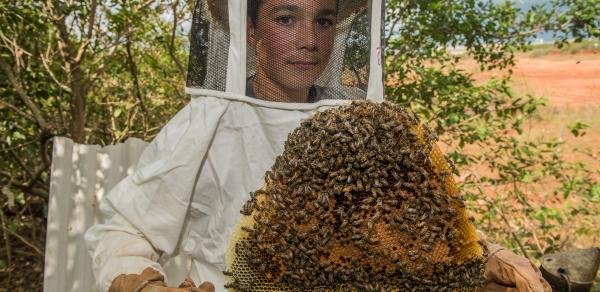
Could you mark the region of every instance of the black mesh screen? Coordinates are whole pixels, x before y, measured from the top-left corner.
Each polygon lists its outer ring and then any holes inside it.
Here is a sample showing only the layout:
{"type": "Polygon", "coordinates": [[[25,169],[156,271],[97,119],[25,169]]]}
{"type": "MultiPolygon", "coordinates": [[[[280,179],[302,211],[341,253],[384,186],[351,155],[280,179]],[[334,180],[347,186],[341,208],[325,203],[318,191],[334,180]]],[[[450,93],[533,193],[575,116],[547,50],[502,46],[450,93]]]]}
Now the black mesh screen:
{"type": "Polygon", "coordinates": [[[344,56],[344,70],[343,74],[342,85],[347,86],[353,86],[365,91],[367,90],[369,71],[370,49],[370,18],[368,13],[365,11],[355,18],[351,29],[346,40],[346,48],[344,56]]]}
{"type": "Polygon", "coordinates": [[[186,85],[189,87],[225,91],[229,48],[230,42],[228,16],[228,8],[226,0],[197,0],[193,15],[193,19],[191,31],[191,40],[187,80],[186,85]]]}
{"type": "Polygon", "coordinates": [[[326,0],[304,1],[282,0],[248,0],[248,14],[250,21],[248,29],[247,74],[246,95],[266,100],[290,102],[313,102],[324,99],[365,99],[369,72],[370,40],[370,23],[369,0],[326,0]]]}
{"type": "MultiPolygon", "coordinates": [[[[246,75],[246,95],[265,100],[285,102],[313,102],[324,99],[365,99],[369,80],[370,47],[371,43],[370,28],[370,0],[246,0],[248,9],[243,21],[247,20],[246,75]]],[[[191,30],[191,40],[187,87],[226,91],[230,40],[229,17],[239,17],[228,15],[227,0],[197,0],[191,30]]],[[[242,64],[229,64],[236,68],[243,68],[242,64]]],[[[241,54],[244,48],[238,48],[241,54]]]]}

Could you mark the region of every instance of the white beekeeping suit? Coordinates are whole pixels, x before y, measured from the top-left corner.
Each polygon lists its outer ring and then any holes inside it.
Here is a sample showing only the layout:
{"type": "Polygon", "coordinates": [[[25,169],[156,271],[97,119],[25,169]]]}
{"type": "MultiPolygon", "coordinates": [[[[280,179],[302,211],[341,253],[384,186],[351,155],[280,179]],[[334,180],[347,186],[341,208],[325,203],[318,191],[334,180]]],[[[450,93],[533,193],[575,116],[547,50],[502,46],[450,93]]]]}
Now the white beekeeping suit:
{"type": "Polygon", "coordinates": [[[196,282],[211,281],[219,292],[223,290],[224,255],[230,232],[240,215],[239,211],[251,192],[259,188],[264,180],[264,175],[281,152],[288,133],[317,111],[344,104],[353,99],[384,100],[381,62],[382,0],[198,0],[194,11],[188,77],[186,91],[191,97],[191,102],[169,122],[142,155],[133,173],[118,184],[103,200],[100,207],[106,218],[104,223],[93,226],[85,235],[93,259],[94,274],[100,291],[107,291],[116,277],[122,274],[141,274],[148,266],[162,273],[162,268],[158,261],[182,253],[191,255],[192,263],[189,276],[196,282]]]}

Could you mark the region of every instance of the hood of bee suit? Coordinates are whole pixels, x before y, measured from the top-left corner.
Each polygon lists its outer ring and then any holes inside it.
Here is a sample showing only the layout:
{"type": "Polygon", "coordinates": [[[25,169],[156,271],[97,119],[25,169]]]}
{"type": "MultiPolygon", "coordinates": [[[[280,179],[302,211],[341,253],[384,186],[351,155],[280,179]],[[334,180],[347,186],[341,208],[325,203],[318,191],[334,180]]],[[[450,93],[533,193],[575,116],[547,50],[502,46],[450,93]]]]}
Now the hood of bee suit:
{"type": "Polygon", "coordinates": [[[186,92],[194,96],[203,95],[256,98],[273,101],[287,101],[284,93],[272,90],[262,82],[266,79],[283,88],[294,89],[310,87],[308,102],[315,102],[326,99],[360,99],[383,100],[383,77],[381,45],[384,7],[383,0],[327,0],[317,1],[295,0],[197,0],[193,15],[186,92]],[[320,10],[334,10],[323,18],[320,10]],[[287,22],[282,24],[281,17],[287,22]]]}

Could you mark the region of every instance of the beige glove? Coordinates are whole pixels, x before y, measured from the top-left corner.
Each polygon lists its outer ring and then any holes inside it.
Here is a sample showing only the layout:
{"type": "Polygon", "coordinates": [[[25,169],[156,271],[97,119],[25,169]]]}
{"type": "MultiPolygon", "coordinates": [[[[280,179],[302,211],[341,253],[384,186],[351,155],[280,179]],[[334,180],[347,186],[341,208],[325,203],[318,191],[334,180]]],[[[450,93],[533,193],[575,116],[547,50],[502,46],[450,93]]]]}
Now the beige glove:
{"type": "Polygon", "coordinates": [[[551,292],[550,286],[543,278],[540,272],[530,261],[523,257],[517,255],[499,245],[488,243],[489,256],[485,268],[485,279],[483,287],[477,291],[496,292],[515,292],[519,291],[526,292],[551,292]]]}
{"type": "Polygon", "coordinates": [[[166,287],[163,275],[151,268],[146,268],[140,275],[134,274],[122,274],[116,277],[112,282],[108,292],[214,292],[215,290],[214,285],[209,282],[205,282],[197,288],[193,281],[188,278],[177,288],[172,288],[166,287]]]}

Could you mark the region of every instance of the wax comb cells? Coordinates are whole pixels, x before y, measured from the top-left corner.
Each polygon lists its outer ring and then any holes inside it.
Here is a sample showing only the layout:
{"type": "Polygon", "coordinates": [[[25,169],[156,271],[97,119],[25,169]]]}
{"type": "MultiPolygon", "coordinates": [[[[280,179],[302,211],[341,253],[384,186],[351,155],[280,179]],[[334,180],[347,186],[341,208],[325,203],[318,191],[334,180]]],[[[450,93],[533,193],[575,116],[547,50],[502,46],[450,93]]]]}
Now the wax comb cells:
{"type": "Polygon", "coordinates": [[[241,220],[232,235],[227,256],[227,287],[236,291],[433,291],[473,291],[481,285],[484,260],[484,247],[478,242],[475,230],[465,211],[462,197],[458,194],[450,166],[435,143],[437,138],[421,125],[415,116],[390,103],[356,101],[348,105],[318,113],[311,119],[305,121],[288,136],[284,151],[267,174],[263,188],[251,194],[251,198],[243,207],[241,220]]]}

